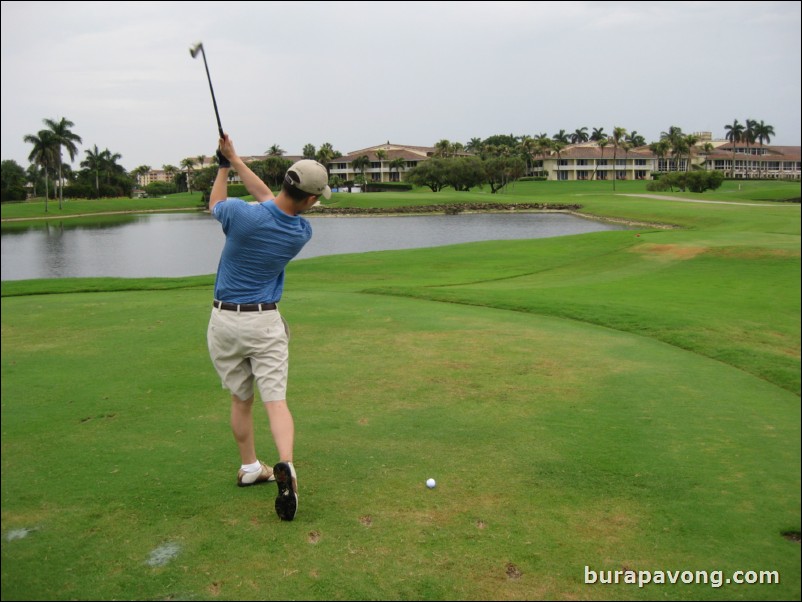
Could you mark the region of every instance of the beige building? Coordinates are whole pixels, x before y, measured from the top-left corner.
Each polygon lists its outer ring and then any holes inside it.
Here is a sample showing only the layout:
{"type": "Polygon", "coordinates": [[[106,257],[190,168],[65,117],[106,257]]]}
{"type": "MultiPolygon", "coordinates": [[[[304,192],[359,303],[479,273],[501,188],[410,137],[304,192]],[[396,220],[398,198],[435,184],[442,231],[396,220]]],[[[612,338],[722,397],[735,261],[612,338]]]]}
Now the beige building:
{"type": "Polygon", "coordinates": [[[387,143],[351,152],[346,155],[331,160],[328,166],[331,178],[336,176],[345,181],[352,181],[358,176],[362,175],[362,171],[354,167],[353,162],[357,159],[364,156],[368,158],[369,164],[365,166],[364,175],[368,182],[396,182],[403,181],[403,173],[414,167],[420,162],[432,157],[435,151],[434,147],[412,146],[391,143],[387,143]]]}
{"type": "MultiPolygon", "coordinates": [[[[721,171],[728,177],[732,177],[733,155],[733,145],[726,141],[712,141],[708,138],[695,145],[691,152],[689,165],[687,155],[676,159],[670,156],[659,157],[646,146],[625,151],[608,145],[603,149],[594,142],[566,146],[559,154],[553,153],[541,160],[536,160],[534,170],[544,172],[548,180],[612,180],[653,180],[652,174],[699,169],[721,171]],[[713,148],[705,151],[705,143],[710,144],[713,148]]],[[[800,147],[737,144],[735,146],[735,178],[800,179],[800,147]]]]}

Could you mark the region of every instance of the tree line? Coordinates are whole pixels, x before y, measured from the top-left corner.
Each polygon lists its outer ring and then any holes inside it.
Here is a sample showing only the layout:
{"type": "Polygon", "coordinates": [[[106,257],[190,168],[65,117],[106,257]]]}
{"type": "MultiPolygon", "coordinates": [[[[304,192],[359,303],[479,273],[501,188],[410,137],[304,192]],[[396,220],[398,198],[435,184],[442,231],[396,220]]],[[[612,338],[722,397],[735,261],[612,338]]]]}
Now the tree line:
{"type": "MultiPolygon", "coordinates": [[[[478,185],[488,184],[494,193],[510,182],[525,176],[546,177],[541,161],[549,156],[556,156],[559,165],[562,151],[570,144],[595,143],[600,148],[602,158],[609,147],[614,163],[619,153],[646,146],[662,161],[672,161],[676,169],[690,170],[691,150],[707,155],[714,149],[710,141],[701,145],[697,134],[685,134],[679,126],[670,126],[657,141],[648,144],[642,135],[617,126],[608,134],[601,128],[580,127],[570,133],[563,129],[552,135],[494,135],[484,139],[472,138],[465,144],[444,139],[434,143],[434,157],[407,171],[405,159],[395,159],[388,162],[390,171],[405,172],[406,181],[437,191],[448,185],[462,191],[478,185]]],[[[139,177],[152,171],[150,166],[142,165],[128,172],[118,162],[123,156],[106,148],[101,151],[96,144],[86,151],[78,171],[71,168],[83,139],[71,130],[76,125],[66,117],[58,119],[44,119],[45,128],[23,137],[32,147],[28,159],[31,163],[26,170],[12,160],[2,160],[1,201],[26,199],[29,190],[36,196],[44,195],[46,212],[48,199],[57,199],[61,209],[65,192],[72,197],[90,198],[131,196],[139,177]],[[69,164],[64,161],[65,151],[69,158],[69,164]]],[[[184,158],[178,167],[168,164],[161,166],[170,181],[151,183],[146,189],[149,194],[161,195],[175,192],[210,189],[216,170],[216,157],[207,166],[206,155],[184,158]]],[[[736,120],[724,126],[725,137],[732,145],[732,177],[734,177],[736,144],[747,146],[770,143],[775,128],[762,120],[746,119],[743,124],[736,120]]],[[[266,152],[266,157],[248,165],[271,186],[279,186],[290,163],[280,145],[274,144],[266,152]]],[[[318,149],[311,143],[304,146],[303,157],[317,160],[326,166],[343,155],[327,142],[318,149]]],[[[365,154],[351,161],[352,168],[359,173],[355,183],[367,185],[366,172],[372,160],[365,154]]],[[[387,158],[386,151],[379,150],[375,153],[381,162],[387,158]]],[[[346,184],[336,176],[330,181],[333,186],[346,184]]],[[[602,177],[594,170],[591,179],[602,177]]]]}

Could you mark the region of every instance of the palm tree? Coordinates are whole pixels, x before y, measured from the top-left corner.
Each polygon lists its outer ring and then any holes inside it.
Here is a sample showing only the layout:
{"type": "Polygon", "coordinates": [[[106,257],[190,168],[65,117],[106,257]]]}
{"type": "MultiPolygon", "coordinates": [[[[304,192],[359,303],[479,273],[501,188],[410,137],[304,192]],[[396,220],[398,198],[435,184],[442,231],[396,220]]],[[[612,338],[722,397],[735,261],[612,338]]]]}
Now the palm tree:
{"type": "Polygon", "coordinates": [[[658,157],[658,161],[657,168],[655,171],[659,171],[660,163],[661,159],[665,163],[665,159],[671,147],[670,143],[667,139],[661,139],[660,141],[651,143],[648,148],[658,157]]]}
{"type": "MultiPolygon", "coordinates": [[[[604,161],[604,150],[606,146],[610,143],[610,139],[606,136],[596,140],[596,142],[599,147],[601,151],[601,156],[599,161],[604,161]]],[[[596,174],[598,167],[599,162],[597,161],[595,168],[594,166],[594,171],[593,178],[595,179],[597,174],[596,174]]],[[[601,131],[602,127],[599,131],[601,131]]]]}
{"type": "Polygon", "coordinates": [[[43,120],[53,133],[56,141],[58,142],[58,164],[59,186],[59,208],[62,209],[63,197],[62,156],[61,148],[65,148],[68,152],[71,163],[75,158],[77,151],[76,142],[80,144],[83,140],[69,129],[76,124],[63,117],[58,121],[47,119],[43,120]]]}
{"type": "Polygon", "coordinates": [[[747,156],[746,167],[746,179],[749,179],[750,175],[750,167],[752,163],[752,160],[749,148],[756,140],[754,129],[757,122],[751,119],[746,119],[746,123],[742,135],[742,139],[746,145],[746,152],[747,156]]]}
{"type": "Polygon", "coordinates": [[[555,134],[555,138],[550,142],[551,148],[557,155],[558,162],[557,163],[557,173],[558,171],[557,179],[559,180],[560,165],[561,159],[561,152],[565,147],[568,143],[558,138],[555,134]]]}
{"type": "Polygon", "coordinates": [[[383,149],[379,149],[375,152],[379,161],[380,165],[379,172],[380,170],[380,181],[384,180],[382,176],[383,167],[383,163],[387,158],[387,151],[383,149]]]}
{"type": "MultiPolygon", "coordinates": [[[[699,154],[705,156],[704,162],[706,163],[710,154],[715,150],[715,146],[709,141],[704,143],[699,151],[699,154]]],[[[705,164],[705,169],[709,169],[708,168],[705,164]]]]}
{"type": "Polygon", "coordinates": [[[397,170],[398,176],[398,181],[400,181],[400,171],[406,167],[406,161],[403,157],[399,157],[394,159],[389,162],[389,170],[391,174],[393,169],[397,170]]]}
{"type": "Polygon", "coordinates": [[[587,127],[582,127],[575,130],[570,136],[571,143],[576,144],[587,142],[589,140],[589,136],[587,133],[587,127]]]}
{"type": "MultiPolygon", "coordinates": [[[[770,143],[771,137],[776,134],[772,125],[766,124],[762,120],[754,125],[754,132],[756,139],[763,148],[764,143],[770,143]]],[[[759,173],[759,177],[762,177],[762,168],[765,163],[761,160],[761,169],[759,173]]],[[[762,147],[761,149],[761,158],[762,160],[762,147]]]]}
{"type": "Polygon", "coordinates": [[[625,128],[621,127],[614,127],[613,133],[610,139],[614,147],[613,179],[613,191],[616,191],[617,170],[617,166],[616,162],[617,158],[617,151],[622,142],[623,142],[627,132],[625,128]]]}
{"type": "Polygon", "coordinates": [[[186,176],[188,191],[189,194],[191,194],[191,177],[193,169],[195,162],[194,158],[189,157],[182,160],[180,164],[182,168],[186,169],[186,176]]]}
{"type": "Polygon", "coordinates": [[[284,155],[285,151],[278,146],[280,145],[274,144],[265,152],[269,156],[279,157],[284,155]]]}
{"type": "Polygon", "coordinates": [[[532,160],[537,147],[537,143],[535,139],[527,135],[523,135],[518,143],[518,147],[526,163],[526,174],[531,176],[532,166],[532,160]]]}
{"type": "Polygon", "coordinates": [[[169,164],[166,164],[162,166],[164,172],[167,177],[168,181],[172,182],[175,174],[179,171],[177,167],[169,164]]]}
{"type": "Polygon", "coordinates": [[[435,150],[434,155],[438,157],[449,157],[452,153],[453,145],[448,139],[442,139],[434,145],[435,150]]]}
{"type": "Polygon", "coordinates": [[[96,194],[98,198],[100,197],[99,186],[99,175],[100,171],[103,166],[104,159],[103,154],[98,148],[96,144],[90,149],[85,151],[87,158],[80,163],[81,167],[94,171],[95,175],[96,190],[96,194]]]}
{"type": "Polygon", "coordinates": [[[600,127],[601,128],[593,128],[593,131],[588,140],[598,142],[607,139],[607,135],[603,132],[604,128],[600,127]]]}
{"type": "Polygon", "coordinates": [[[688,134],[683,137],[682,141],[683,147],[687,155],[686,170],[687,173],[690,169],[692,151],[695,146],[699,140],[699,136],[695,134],[688,134]]]}
{"type": "Polygon", "coordinates": [[[310,143],[304,145],[302,152],[303,159],[310,159],[314,160],[316,155],[316,149],[314,145],[310,143]]]}
{"type": "Polygon", "coordinates": [[[482,139],[475,137],[469,140],[469,142],[465,145],[465,149],[470,152],[477,154],[481,154],[483,145],[482,139]]]}
{"type": "Polygon", "coordinates": [[[366,186],[365,173],[367,168],[370,164],[370,160],[367,155],[363,155],[356,158],[352,161],[352,167],[355,172],[359,171],[366,186]]]}
{"type": "Polygon", "coordinates": [[[340,151],[335,151],[331,143],[326,142],[321,146],[316,155],[317,161],[326,167],[327,171],[329,171],[329,163],[334,159],[341,156],[340,151]]]}
{"type": "Polygon", "coordinates": [[[562,128],[558,133],[552,136],[552,140],[563,143],[563,145],[567,145],[569,142],[569,135],[562,128]]]}
{"type": "Polygon", "coordinates": [[[33,145],[33,149],[29,155],[28,160],[42,168],[45,178],[45,212],[48,212],[48,200],[49,194],[48,177],[48,173],[51,168],[56,165],[60,146],[54,134],[51,130],[40,130],[37,135],[26,135],[22,140],[33,145]]]}
{"type": "Polygon", "coordinates": [[[731,143],[732,149],[732,163],[731,178],[735,179],[735,148],[737,143],[741,142],[744,129],[743,124],[740,124],[736,118],[731,125],[725,125],[724,127],[727,132],[725,138],[731,143]]]}
{"type": "Polygon", "coordinates": [[[147,174],[151,171],[151,166],[147,165],[140,165],[130,172],[132,176],[136,179],[138,186],[140,183],[139,178],[147,174]]]}
{"type": "Polygon", "coordinates": [[[633,130],[630,134],[627,135],[626,140],[629,144],[631,144],[633,148],[637,148],[645,145],[646,143],[645,138],[636,131],[633,130]]]}

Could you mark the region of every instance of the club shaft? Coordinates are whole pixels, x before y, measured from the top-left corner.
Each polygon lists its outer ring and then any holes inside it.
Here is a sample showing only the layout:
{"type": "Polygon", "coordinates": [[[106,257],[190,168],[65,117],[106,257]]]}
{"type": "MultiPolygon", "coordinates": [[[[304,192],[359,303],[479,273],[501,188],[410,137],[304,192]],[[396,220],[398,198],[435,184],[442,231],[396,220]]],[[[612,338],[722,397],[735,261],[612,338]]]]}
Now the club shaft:
{"type": "Polygon", "coordinates": [[[220,138],[224,138],[224,132],[222,127],[218,109],[210,75],[208,66],[205,55],[205,50],[201,44],[200,48],[203,59],[208,81],[213,102],[214,109],[218,127],[219,134],[220,138]]]}

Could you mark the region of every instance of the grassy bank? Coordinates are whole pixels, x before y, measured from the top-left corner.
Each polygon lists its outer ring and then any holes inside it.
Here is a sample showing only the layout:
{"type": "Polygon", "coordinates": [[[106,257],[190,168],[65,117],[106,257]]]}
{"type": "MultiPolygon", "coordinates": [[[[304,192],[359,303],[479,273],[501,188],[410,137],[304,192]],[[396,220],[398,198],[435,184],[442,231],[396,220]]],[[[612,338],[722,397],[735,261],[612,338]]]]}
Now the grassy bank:
{"type": "MultiPolygon", "coordinates": [[[[575,191],[588,214],[682,227],[609,232],[564,238],[482,243],[441,248],[316,258],[290,264],[282,310],[293,327],[290,400],[298,424],[297,459],[302,497],[298,520],[280,524],[272,509],[273,488],[238,489],[226,400],[204,348],[212,278],[131,280],[113,278],[2,283],[2,599],[187,599],[613,599],[800,599],[800,545],[782,535],[800,530],[800,208],[750,196],[718,200],[755,201],[761,206],[686,203],[575,191]],[[585,566],[594,571],[721,571],[724,580],[738,571],[777,571],[780,584],[588,585],[585,566]],[[429,476],[439,481],[432,491],[423,484],[429,476]]],[[[262,460],[274,461],[269,431],[263,420],[256,433],[262,460]]],[[[538,189],[518,186],[521,199],[538,202],[538,189]]]]}

